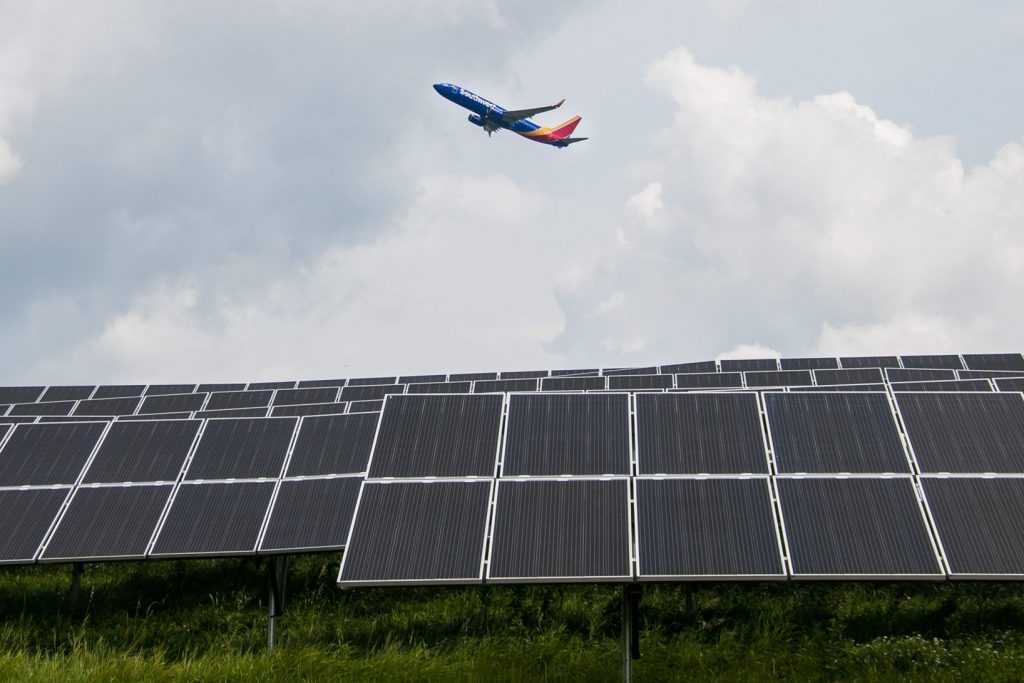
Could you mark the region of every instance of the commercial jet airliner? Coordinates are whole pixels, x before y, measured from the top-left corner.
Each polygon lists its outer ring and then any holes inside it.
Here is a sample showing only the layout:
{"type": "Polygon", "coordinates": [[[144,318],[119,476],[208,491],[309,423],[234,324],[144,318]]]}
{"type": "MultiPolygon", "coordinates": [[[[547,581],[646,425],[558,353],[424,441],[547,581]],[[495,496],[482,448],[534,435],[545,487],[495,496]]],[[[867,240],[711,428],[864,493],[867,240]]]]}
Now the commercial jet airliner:
{"type": "Polygon", "coordinates": [[[539,126],[528,119],[532,116],[558,108],[564,103],[564,99],[553,105],[519,110],[508,110],[459,86],[447,83],[440,83],[433,86],[438,93],[447,99],[473,112],[468,118],[470,122],[482,128],[490,135],[495,131],[501,129],[510,130],[528,139],[561,148],[586,139],[582,137],[569,137],[582,119],[577,115],[552,128],[539,126]]]}

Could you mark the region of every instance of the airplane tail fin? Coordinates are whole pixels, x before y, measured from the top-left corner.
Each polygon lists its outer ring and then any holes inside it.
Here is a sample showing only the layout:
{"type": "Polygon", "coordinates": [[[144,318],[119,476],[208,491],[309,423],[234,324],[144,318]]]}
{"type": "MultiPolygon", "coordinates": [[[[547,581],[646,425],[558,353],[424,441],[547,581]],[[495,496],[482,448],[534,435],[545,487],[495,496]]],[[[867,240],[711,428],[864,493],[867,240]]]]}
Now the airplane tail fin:
{"type": "Polygon", "coordinates": [[[578,125],[581,119],[580,115],[577,115],[558,125],[553,127],[549,135],[554,140],[561,140],[571,135],[578,125]]]}

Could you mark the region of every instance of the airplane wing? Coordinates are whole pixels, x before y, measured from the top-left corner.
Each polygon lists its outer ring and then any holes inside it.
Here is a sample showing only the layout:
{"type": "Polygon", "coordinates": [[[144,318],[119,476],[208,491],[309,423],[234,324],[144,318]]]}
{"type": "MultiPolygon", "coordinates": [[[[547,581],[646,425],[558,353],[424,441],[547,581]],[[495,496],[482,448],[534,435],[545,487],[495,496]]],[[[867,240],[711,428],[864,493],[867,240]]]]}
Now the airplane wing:
{"type": "Polygon", "coordinates": [[[502,117],[503,121],[510,124],[522,119],[529,118],[537,114],[553,110],[561,106],[565,100],[563,99],[554,105],[518,110],[506,110],[502,117]]]}

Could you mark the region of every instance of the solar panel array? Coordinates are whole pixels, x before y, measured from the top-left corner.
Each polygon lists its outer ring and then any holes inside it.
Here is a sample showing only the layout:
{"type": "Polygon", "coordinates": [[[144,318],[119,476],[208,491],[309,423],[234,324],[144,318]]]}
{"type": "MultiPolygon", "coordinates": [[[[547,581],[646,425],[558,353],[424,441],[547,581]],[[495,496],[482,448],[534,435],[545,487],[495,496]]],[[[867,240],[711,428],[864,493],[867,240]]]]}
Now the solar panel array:
{"type": "Polygon", "coordinates": [[[346,549],[339,578],[341,586],[556,581],[1021,578],[1024,572],[1024,396],[1024,358],[1019,353],[962,355],[723,360],[640,368],[491,372],[262,383],[0,387],[0,517],[8,532],[0,543],[0,562],[8,564],[248,555],[346,549]]]}

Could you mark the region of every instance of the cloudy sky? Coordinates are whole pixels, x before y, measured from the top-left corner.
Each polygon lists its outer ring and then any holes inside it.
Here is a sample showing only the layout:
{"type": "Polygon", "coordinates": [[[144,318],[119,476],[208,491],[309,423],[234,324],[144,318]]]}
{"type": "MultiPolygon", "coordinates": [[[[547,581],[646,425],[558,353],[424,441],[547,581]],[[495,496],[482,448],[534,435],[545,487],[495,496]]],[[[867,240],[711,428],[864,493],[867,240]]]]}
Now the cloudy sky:
{"type": "Polygon", "coordinates": [[[266,2],[0,2],[0,384],[288,379],[401,373],[660,364],[712,358],[731,351],[782,355],[1018,351],[1024,346],[1024,11],[1019,2],[768,0],[585,2],[447,0],[266,2]],[[586,142],[561,151],[500,132],[490,139],[429,87],[439,81],[455,82],[513,109],[568,99],[564,109],[538,117],[546,125],[580,112],[586,142]]]}

